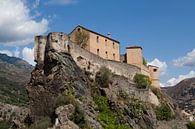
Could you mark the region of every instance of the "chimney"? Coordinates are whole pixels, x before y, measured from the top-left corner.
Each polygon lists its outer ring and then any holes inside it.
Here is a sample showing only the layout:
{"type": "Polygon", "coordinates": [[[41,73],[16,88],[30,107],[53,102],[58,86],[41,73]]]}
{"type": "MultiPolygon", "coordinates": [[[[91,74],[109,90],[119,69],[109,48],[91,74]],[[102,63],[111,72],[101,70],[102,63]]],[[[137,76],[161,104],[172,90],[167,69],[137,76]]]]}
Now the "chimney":
{"type": "Polygon", "coordinates": [[[107,37],[111,38],[111,33],[109,33],[108,32],[107,37]]]}

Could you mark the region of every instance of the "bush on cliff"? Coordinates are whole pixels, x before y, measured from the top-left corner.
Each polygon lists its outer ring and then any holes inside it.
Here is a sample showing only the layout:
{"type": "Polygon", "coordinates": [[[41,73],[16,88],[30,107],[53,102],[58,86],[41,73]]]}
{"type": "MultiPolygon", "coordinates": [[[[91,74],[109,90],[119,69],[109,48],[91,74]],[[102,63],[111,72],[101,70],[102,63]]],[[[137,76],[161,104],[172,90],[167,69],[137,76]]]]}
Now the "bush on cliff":
{"type": "Polygon", "coordinates": [[[144,89],[151,85],[151,82],[149,77],[145,75],[137,73],[136,74],[133,79],[133,80],[136,84],[136,87],[142,89],[144,89]]]}
{"type": "Polygon", "coordinates": [[[155,110],[156,116],[156,118],[159,120],[166,120],[166,121],[170,120],[174,118],[174,115],[173,115],[171,110],[169,106],[164,104],[162,105],[158,107],[157,106],[155,110]]]}
{"type": "Polygon", "coordinates": [[[56,108],[64,105],[71,104],[75,106],[77,106],[78,105],[76,101],[74,96],[70,95],[65,95],[67,96],[60,94],[56,97],[56,98],[54,102],[54,108],[56,108]]]}
{"type": "Polygon", "coordinates": [[[52,125],[51,121],[49,117],[44,117],[36,123],[32,124],[29,129],[47,129],[47,128],[52,126],[52,125]]]}
{"type": "Polygon", "coordinates": [[[111,75],[111,71],[107,68],[103,66],[103,67],[100,68],[99,72],[97,72],[96,77],[96,82],[97,82],[99,86],[106,88],[109,86],[110,79],[111,75]]]}
{"type": "Polygon", "coordinates": [[[72,115],[70,116],[70,120],[77,124],[80,128],[85,128],[86,124],[87,126],[86,122],[83,111],[80,110],[79,106],[76,106],[74,111],[72,115]]]}
{"type": "Polygon", "coordinates": [[[129,127],[130,126],[122,123],[119,123],[118,116],[112,112],[109,106],[108,99],[106,97],[102,96],[96,96],[94,99],[94,100],[98,107],[99,111],[99,113],[98,120],[103,127],[105,129],[132,129],[129,127]]]}
{"type": "Polygon", "coordinates": [[[195,129],[195,121],[192,121],[190,122],[186,125],[188,129],[195,129]]]}
{"type": "Polygon", "coordinates": [[[143,115],[144,111],[144,107],[143,102],[139,99],[135,97],[130,97],[132,98],[129,98],[128,106],[129,114],[132,118],[139,118],[143,115]]]}

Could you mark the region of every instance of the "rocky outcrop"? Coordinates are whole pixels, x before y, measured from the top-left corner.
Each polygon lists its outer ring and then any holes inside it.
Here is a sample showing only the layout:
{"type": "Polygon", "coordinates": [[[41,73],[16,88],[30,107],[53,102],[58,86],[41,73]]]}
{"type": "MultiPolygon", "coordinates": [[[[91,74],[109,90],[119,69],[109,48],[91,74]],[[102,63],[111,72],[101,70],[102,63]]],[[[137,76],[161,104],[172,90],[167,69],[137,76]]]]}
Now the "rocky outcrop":
{"type": "MultiPolygon", "coordinates": [[[[78,62],[73,58],[71,53],[69,52],[52,49],[54,46],[50,45],[46,45],[45,53],[41,55],[41,60],[36,66],[32,73],[31,79],[27,87],[28,94],[30,102],[30,107],[32,122],[37,123],[42,117],[49,117],[53,125],[48,128],[55,129],[59,128],[62,129],[76,129],[80,128],[91,129],[91,128],[98,129],[123,128],[132,129],[130,128],[138,129],[142,128],[153,129],[159,129],[163,124],[158,119],[155,111],[158,106],[167,105],[171,115],[174,115],[176,122],[182,122],[181,117],[179,117],[178,112],[174,111],[175,107],[167,97],[163,96],[156,96],[151,89],[138,89],[134,83],[130,78],[118,75],[111,70],[106,71],[106,76],[103,80],[99,80],[101,70],[96,72],[84,69],[83,67],[78,66],[78,62]],[[107,84],[102,84],[102,82],[107,84]]],[[[79,62],[85,65],[85,61],[79,62]]],[[[174,128],[173,127],[170,123],[170,128],[174,128]]],[[[55,44],[59,43],[57,40],[55,44]]],[[[120,72],[120,69],[116,70],[120,72]]]]}

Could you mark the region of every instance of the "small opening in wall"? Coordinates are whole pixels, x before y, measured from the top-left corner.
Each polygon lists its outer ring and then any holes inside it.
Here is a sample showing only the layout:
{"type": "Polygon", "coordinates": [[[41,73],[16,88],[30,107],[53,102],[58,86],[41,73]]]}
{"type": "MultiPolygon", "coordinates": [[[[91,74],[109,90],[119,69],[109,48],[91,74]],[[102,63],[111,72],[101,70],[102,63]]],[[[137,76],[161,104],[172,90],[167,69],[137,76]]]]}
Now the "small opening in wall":
{"type": "Polygon", "coordinates": [[[105,46],[107,46],[107,39],[105,39],[105,46]]]}
{"type": "Polygon", "coordinates": [[[67,45],[68,51],[70,54],[70,47],[71,46],[67,45]]]}
{"type": "Polygon", "coordinates": [[[154,72],[158,71],[156,70],[158,69],[153,69],[154,72]]]}
{"type": "Polygon", "coordinates": [[[108,52],[106,50],[105,55],[106,53],[106,58],[108,58],[108,52]]]}
{"type": "Polygon", "coordinates": [[[99,42],[99,36],[97,36],[96,41],[98,44],[99,42]]]}
{"type": "Polygon", "coordinates": [[[76,29],[78,30],[79,33],[81,29],[80,28],[76,29]]]}
{"type": "Polygon", "coordinates": [[[115,52],[113,55],[113,59],[115,60],[115,52]]]}
{"type": "Polygon", "coordinates": [[[113,41],[113,48],[115,48],[115,43],[113,41]]]}
{"type": "Polygon", "coordinates": [[[97,49],[97,54],[99,57],[99,49],[97,49]]]}

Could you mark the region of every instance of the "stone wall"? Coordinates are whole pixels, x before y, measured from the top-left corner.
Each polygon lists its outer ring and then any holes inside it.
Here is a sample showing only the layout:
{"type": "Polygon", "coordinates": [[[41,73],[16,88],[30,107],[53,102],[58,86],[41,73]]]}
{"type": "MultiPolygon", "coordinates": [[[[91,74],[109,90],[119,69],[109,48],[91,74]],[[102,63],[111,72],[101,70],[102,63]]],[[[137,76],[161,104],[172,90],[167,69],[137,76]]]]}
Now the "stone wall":
{"type": "Polygon", "coordinates": [[[141,71],[141,69],[135,66],[119,62],[118,61],[106,60],[86,50],[81,48],[77,45],[75,43],[69,42],[68,41],[68,45],[70,46],[70,53],[77,64],[79,66],[87,71],[92,72],[90,73],[95,73],[100,70],[99,69],[100,67],[105,66],[111,70],[114,73],[118,75],[124,76],[128,78],[132,79],[135,73],[140,73],[141,71]]]}
{"type": "Polygon", "coordinates": [[[44,54],[45,50],[54,50],[58,52],[63,52],[71,54],[72,57],[79,67],[88,71],[94,75],[100,68],[104,66],[108,68],[114,73],[118,75],[124,76],[128,78],[132,79],[135,73],[140,73],[141,71],[141,69],[133,65],[122,63],[117,61],[107,60],[104,59],[80,47],[74,43],[68,40],[68,36],[61,32],[51,32],[47,37],[42,36],[43,37],[45,38],[42,39],[47,39],[47,41],[43,40],[45,42],[38,42],[43,38],[40,38],[41,36],[39,36],[34,39],[40,39],[38,40],[36,40],[35,45],[35,59],[38,64],[39,64],[44,61],[44,54]],[[43,45],[40,43],[44,43],[43,45]],[[41,55],[41,58],[37,58],[40,57],[41,55]]]}

